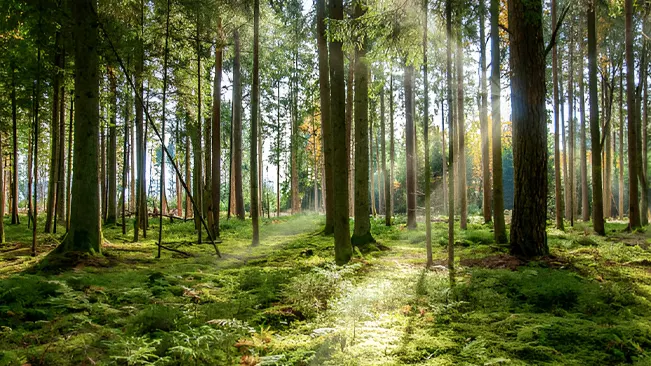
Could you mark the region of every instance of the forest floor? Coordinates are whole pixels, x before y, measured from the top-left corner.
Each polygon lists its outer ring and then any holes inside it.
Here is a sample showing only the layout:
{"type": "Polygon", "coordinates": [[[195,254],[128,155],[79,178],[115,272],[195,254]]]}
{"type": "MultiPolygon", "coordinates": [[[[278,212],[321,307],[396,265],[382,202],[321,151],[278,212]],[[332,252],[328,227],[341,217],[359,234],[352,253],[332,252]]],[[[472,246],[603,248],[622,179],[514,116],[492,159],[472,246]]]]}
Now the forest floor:
{"type": "Polygon", "coordinates": [[[223,221],[220,260],[210,244],[197,245],[192,222],[164,222],[165,245],[190,253],[190,257],[165,250],[161,259],[155,259],[158,222],[152,218],[148,239],[132,244],[132,225],[123,237],[120,227],[106,227],[102,257],[79,258],[72,268],[61,271],[45,271],[38,266],[62,237],[39,233],[39,256],[29,257],[31,234],[25,225],[6,225],[8,242],[0,247],[0,365],[406,365],[609,365],[622,364],[651,365],[651,253],[649,235],[643,232],[627,233],[625,222],[607,224],[608,237],[591,236],[582,222],[565,232],[549,229],[550,256],[527,264],[509,255],[506,247],[494,244],[490,227],[473,218],[467,231],[457,231],[455,285],[451,288],[446,267],[447,223],[433,224],[434,269],[425,270],[424,224],[409,232],[399,217],[395,226],[386,228],[380,218],[372,222],[374,237],[389,250],[362,256],[358,252],[349,266],[333,266],[333,238],[321,235],[323,216],[301,215],[262,220],[260,246],[250,247],[251,222],[223,221]]]}

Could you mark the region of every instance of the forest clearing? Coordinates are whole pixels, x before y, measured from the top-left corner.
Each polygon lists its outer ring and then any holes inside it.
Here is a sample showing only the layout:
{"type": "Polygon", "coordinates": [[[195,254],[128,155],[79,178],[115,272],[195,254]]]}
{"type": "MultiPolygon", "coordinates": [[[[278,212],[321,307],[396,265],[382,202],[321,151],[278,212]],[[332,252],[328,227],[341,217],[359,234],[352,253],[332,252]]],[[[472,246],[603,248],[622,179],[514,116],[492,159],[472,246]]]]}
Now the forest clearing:
{"type": "MultiPolygon", "coordinates": [[[[266,219],[261,222],[261,246],[250,248],[251,227],[235,219],[223,222],[222,237],[227,243],[220,247],[223,258],[217,258],[210,245],[190,244],[193,230],[191,222],[166,224],[166,236],[190,257],[167,251],[157,260],[155,239],[134,243],[116,227],[105,228],[104,256],[80,259],[71,269],[60,273],[40,272],[34,268],[47,254],[46,250],[35,258],[29,256],[29,235],[25,234],[25,243],[0,248],[0,320],[2,327],[0,346],[2,364],[63,365],[115,364],[120,365],[457,365],[569,365],[650,364],[651,330],[651,251],[647,233],[625,233],[626,222],[607,224],[607,237],[585,236],[583,224],[565,232],[549,229],[550,256],[527,264],[508,254],[508,248],[495,244],[490,226],[480,224],[480,217],[473,218],[467,231],[458,231],[456,284],[451,289],[446,264],[446,224],[433,224],[434,268],[424,269],[424,229],[406,230],[403,218],[389,228],[380,219],[372,220],[374,234],[389,250],[356,256],[344,268],[332,265],[333,239],[321,235],[323,216],[302,215],[266,219]]],[[[54,248],[58,237],[42,235],[42,240],[54,248]]]]}

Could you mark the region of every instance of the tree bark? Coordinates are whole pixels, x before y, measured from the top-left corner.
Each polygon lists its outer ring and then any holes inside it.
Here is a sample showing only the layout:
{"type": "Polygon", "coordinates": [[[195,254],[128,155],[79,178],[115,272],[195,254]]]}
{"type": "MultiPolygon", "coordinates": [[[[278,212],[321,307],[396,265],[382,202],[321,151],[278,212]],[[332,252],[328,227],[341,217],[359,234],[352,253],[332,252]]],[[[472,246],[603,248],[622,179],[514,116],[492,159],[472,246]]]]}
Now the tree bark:
{"type": "Polygon", "coordinates": [[[480,124],[482,163],[482,180],[483,188],[482,207],[484,222],[487,223],[492,221],[491,202],[491,188],[490,165],[490,144],[488,123],[487,100],[486,50],[485,31],[485,0],[479,0],[480,24],[479,23],[480,35],[480,124]]]}
{"type": "Polygon", "coordinates": [[[110,91],[110,116],[107,156],[107,212],[105,224],[115,224],[117,221],[117,137],[116,133],[117,115],[117,79],[113,69],[109,67],[108,72],[110,91]]]}
{"type": "Polygon", "coordinates": [[[622,76],[620,77],[619,94],[619,163],[619,191],[618,204],[619,210],[618,214],[620,219],[624,218],[624,149],[624,114],[623,109],[624,91],[623,84],[624,76],[622,71],[622,76]]]}
{"type": "Polygon", "coordinates": [[[445,9],[446,15],[446,83],[447,95],[449,134],[449,150],[448,169],[449,173],[448,184],[448,241],[447,247],[448,251],[448,267],[451,286],[455,280],[454,269],[454,215],[455,211],[454,198],[455,193],[454,186],[454,148],[453,150],[454,143],[453,139],[454,133],[453,106],[453,96],[452,55],[452,0],[447,0],[445,9]]]}
{"type": "MultiPolygon", "coordinates": [[[[12,62],[11,69],[12,74],[11,85],[11,99],[12,121],[13,144],[12,149],[12,177],[13,175],[12,184],[12,197],[11,224],[16,225],[20,223],[20,219],[18,213],[18,202],[19,198],[18,191],[18,148],[17,125],[17,111],[15,69],[15,67],[12,62]]],[[[31,194],[28,194],[28,200],[31,200],[31,194]]],[[[31,168],[27,170],[31,173],[31,168]]],[[[29,209],[31,212],[31,204],[29,209]]],[[[29,160],[31,163],[31,157],[29,160]]]]}
{"type": "Polygon", "coordinates": [[[233,167],[235,191],[234,195],[235,199],[236,216],[241,220],[245,220],[245,214],[243,196],[242,168],[242,85],[240,67],[241,67],[240,58],[240,42],[239,31],[235,30],[233,34],[234,44],[233,77],[233,155],[233,167]]]}
{"type": "MultiPolygon", "coordinates": [[[[330,149],[325,149],[332,152],[332,159],[328,167],[328,159],[326,154],[326,175],[331,172],[331,182],[337,179],[338,185],[331,184],[332,189],[326,192],[327,200],[331,200],[334,230],[335,254],[335,261],[339,266],[348,263],[352,256],[352,249],[349,224],[349,209],[348,204],[349,200],[348,181],[348,160],[345,136],[346,127],[345,112],[345,105],[344,58],[341,41],[332,39],[329,44],[329,61],[331,86],[330,91],[330,114],[331,130],[330,149]]],[[[343,20],[343,0],[330,0],[330,18],[339,21],[343,20]]],[[[328,177],[326,176],[326,188],[328,185],[328,177]]],[[[361,12],[361,5],[357,6],[361,12]]]]}
{"type": "Polygon", "coordinates": [[[222,48],[221,25],[221,18],[218,21],[218,39],[216,40],[215,61],[215,76],[213,89],[212,122],[212,134],[211,138],[212,148],[212,174],[211,185],[212,197],[213,237],[220,237],[219,221],[220,217],[221,189],[221,94],[222,72],[222,61],[223,53],[222,48]]]}
{"type": "Polygon", "coordinates": [[[597,56],[596,33],[596,18],[594,4],[588,8],[587,15],[588,37],[588,54],[590,113],[590,128],[592,147],[592,183],[593,205],[593,226],[596,233],[600,235],[605,235],[603,212],[602,181],[601,166],[601,147],[598,98],[597,83],[597,56]]]}
{"type": "Polygon", "coordinates": [[[458,139],[458,150],[457,154],[458,158],[458,189],[460,200],[460,228],[464,231],[467,227],[467,196],[466,173],[465,133],[465,118],[464,95],[464,78],[462,36],[462,21],[460,13],[457,20],[459,29],[456,40],[457,44],[456,60],[457,80],[457,117],[458,131],[457,135],[458,139]]]}
{"type": "Polygon", "coordinates": [[[641,227],[638,187],[638,178],[637,173],[638,169],[637,152],[637,133],[635,113],[635,86],[633,36],[632,32],[633,22],[633,0],[625,0],[625,50],[627,83],[628,131],[629,189],[629,227],[632,231],[641,227]]]}
{"type": "Polygon", "coordinates": [[[545,60],[542,18],[542,0],[508,0],[509,35],[511,47],[510,51],[512,75],[511,84],[513,133],[514,175],[515,184],[513,216],[511,226],[511,254],[530,257],[548,254],[546,227],[547,199],[548,186],[547,181],[547,134],[545,100],[546,89],[545,82],[545,60]]]}
{"type": "Polygon", "coordinates": [[[568,61],[569,65],[569,73],[567,90],[568,90],[568,107],[569,144],[568,162],[569,184],[568,188],[569,192],[568,196],[569,200],[569,212],[570,226],[574,227],[575,199],[575,166],[574,162],[575,156],[575,131],[574,108],[574,53],[573,28],[570,28],[569,57],[568,61]]]}
{"type": "MultiPolygon", "coordinates": [[[[423,16],[423,36],[422,40],[423,54],[423,97],[424,101],[423,118],[423,134],[424,156],[424,163],[425,203],[426,246],[427,260],[426,265],[427,269],[433,265],[431,237],[431,221],[430,182],[429,139],[429,93],[428,88],[429,84],[428,75],[428,62],[427,53],[428,31],[428,0],[423,0],[422,8],[423,16]]],[[[482,27],[483,34],[483,8],[481,11],[482,27]]],[[[483,35],[481,42],[483,46],[483,35]]]]}
{"type": "Polygon", "coordinates": [[[334,233],[334,200],[333,161],[334,151],[330,109],[332,102],[330,98],[331,91],[329,78],[331,71],[330,72],[328,49],[325,24],[326,10],[326,0],[317,0],[316,4],[317,28],[317,37],[319,72],[319,87],[323,146],[325,191],[324,200],[325,206],[326,222],[324,232],[326,235],[334,233]]]}
{"type": "Polygon", "coordinates": [[[99,253],[102,240],[100,213],[99,183],[97,174],[98,168],[98,141],[100,121],[98,112],[99,104],[99,69],[98,44],[98,23],[95,2],[91,0],[79,0],[73,8],[75,51],[75,97],[77,104],[75,115],[75,127],[74,164],[75,168],[73,175],[70,229],[64,240],[57,249],[58,252],[79,251],[93,253],[99,253]]]}
{"type": "Polygon", "coordinates": [[[407,202],[407,229],[416,229],[416,187],[414,167],[415,151],[415,143],[412,98],[413,90],[413,66],[405,64],[404,79],[405,105],[406,133],[405,131],[406,145],[406,180],[407,202]]]}
{"type": "Polygon", "coordinates": [[[258,163],[257,159],[258,127],[259,97],[259,27],[260,9],[259,0],[254,0],[254,28],[253,51],[252,89],[251,92],[251,123],[250,146],[250,174],[251,196],[251,207],[252,227],[253,231],[252,238],[252,245],[255,246],[259,244],[259,217],[258,179],[258,163]]]}
{"type": "MultiPolygon", "coordinates": [[[[355,53],[351,52],[350,54],[346,87],[346,137],[347,155],[349,159],[348,179],[349,183],[349,192],[354,192],[355,170],[355,161],[354,134],[351,132],[354,126],[353,113],[354,108],[353,87],[354,79],[355,57],[355,53]]],[[[349,194],[349,216],[354,217],[354,207],[355,205],[354,194],[349,194]]]]}
{"type": "Polygon", "coordinates": [[[581,181],[582,203],[582,220],[587,223],[590,219],[590,211],[589,202],[590,198],[588,190],[587,159],[586,123],[585,114],[586,107],[585,106],[584,61],[583,62],[585,53],[583,43],[581,41],[581,50],[579,60],[579,83],[580,105],[581,140],[581,181]]]}
{"type": "MultiPolygon", "coordinates": [[[[555,206],[556,228],[560,230],[564,230],[563,212],[564,208],[563,197],[563,193],[561,179],[561,162],[559,137],[562,132],[559,125],[559,92],[558,69],[558,55],[556,43],[553,45],[552,52],[552,74],[553,96],[554,120],[554,161],[555,183],[555,206]]],[[[552,25],[557,24],[557,0],[552,0],[551,19],[552,25]]]]}
{"type": "Polygon", "coordinates": [[[384,173],[384,188],[385,194],[384,198],[385,212],[385,226],[391,226],[391,185],[390,174],[388,174],[386,164],[386,132],[385,109],[385,86],[383,83],[380,93],[381,127],[381,159],[382,169],[384,173]]]}
{"type": "Polygon", "coordinates": [[[46,218],[44,231],[48,233],[52,232],[52,226],[56,201],[56,181],[58,177],[59,164],[58,160],[59,156],[59,135],[59,122],[60,94],[61,76],[62,70],[60,70],[61,64],[61,32],[57,31],[55,37],[54,65],[55,65],[52,83],[52,117],[50,126],[51,148],[48,185],[46,218]]]}

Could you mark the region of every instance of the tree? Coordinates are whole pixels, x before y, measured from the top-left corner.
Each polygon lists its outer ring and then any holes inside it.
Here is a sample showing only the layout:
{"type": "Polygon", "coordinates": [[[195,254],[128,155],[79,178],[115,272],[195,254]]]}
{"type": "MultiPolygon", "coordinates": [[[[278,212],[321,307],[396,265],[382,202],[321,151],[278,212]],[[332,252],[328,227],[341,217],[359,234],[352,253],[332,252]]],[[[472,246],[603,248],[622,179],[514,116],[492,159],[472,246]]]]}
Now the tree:
{"type": "Polygon", "coordinates": [[[423,123],[423,140],[425,156],[425,172],[424,176],[425,184],[425,212],[426,234],[426,240],[427,260],[426,265],[429,269],[433,264],[431,238],[431,215],[430,192],[430,177],[429,144],[429,116],[428,73],[427,44],[428,38],[427,34],[428,30],[427,22],[428,4],[428,0],[423,0],[423,39],[422,43],[423,51],[423,92],[424,100],[423,123]]]}
{"type": "MultiPolygon", "coordinates": [[[[582,204],[582,219],[585,223],[590,220],[589,198],[588,187],[587,164],[587,144],[586,140],[585,99],[584,72],[584,60],[583,62],[584,49],[583,42],[580,42],[579,73],[580,112],[581,136],[581,186],[582,198],[581,196],[582,204]]],[[[581,40],[583,40],[583,32],[581,32],[581,40]]],[[[620,199],[624,198],[622,194],[620,199]]],[[[620,175],[624,173],[621,171],[620,175]]]]}
{"type": "Polygon", "coordinates": [[[449,177],[448,178],[448,268],[451,283],[454,283],[454,215],[455,211],[454,207],[454,175],[453,171],[454,161],[454,144],[452,136],[454,132],[452,85],[453,81],[452,76],[452,0],[447,0],[445,9],[446,15],[446,84],[447,94],[448,116],[449,153],[448,164],[449,177]]]}
{"type": "Polygon", "coordinates": [[[222,67],[222,56],[223,58],[221,31],[221,20],[218,18],[218,30],[219,34],[216,40],[215,55],[215,73],[213,89],[212,121],[212,133],[211,137],[212,153],[211,164],[212,162],[211,173],[212,173],[211,186],[212,199],[211,204],[212,208],[211,212],[213,219],[213,228],[211,229],[214,237],[219,237],[220,233],[219,226],[219,221],[221,194],[221,101],[222,67]]]}
{"type": "Polygon", "coordinates": [[[234,188],[235,212],[238,219],[245,220],[245,214],[243,198],[242,167],[242,93],[241,74],[240,69],[241,65],[240,60],[240,41],[239,32],[236,28],[233,33],[234,50],[233,69],[233,110],[232,114],[233,122],[233,153],[232,157],[233,172],[234,188]]]}
{"type": "Polygon", "coordinates": [[[590,132],[592,144],[592,184],[593,206],[593,227],[596,233],[600,235],[605,235],[603,212],[602,182],[601,167],[601,145],[598,96],[597,91],[597,57],[596,34],[596,4],[593,2],[588,8],[587,12],[588,42],[588,67],[589,89],[590,111],[590,132]]]}
{"type": "Polygon", "coordinates": [[[380,130],[381,139],[381,161],[384,180],[385,202],[384,201],[385,209],[385,226],[391,226],[391,220],[392,216],[391,211],[391,179],[390,175],[387,171],[386,162],[386,134],[385,101],[385,85],[383,81],[381,88],[380,95],[381,131],[380,130]]]}
{"type": "Polygon", "coordinates": [[[546,231],[547,192],[547,133],[545,103],[545,57],[542,18],[542,0],[508,0],[509,35],[511,47],[510,53],[512,70],[511,82],[514,168],[515,183],[513,216],[511,226],[511,244],[510,249],[512,254],[527,257],[546,255],[548,251],[546,231]]]}
{"type": "MultiPolygon", "coordinates": [[[[641,227],[638,187],[638,175],[637,132],[635,110],[635,86],[633,38],[632,30],[633,24],[633,0],[625,0],[625,49],[627,88],[628,132],[628,155],[629,189],[629,229],[634,230],[641,227]]],[[[590,24],[594,24],[594,16],[595,11],[593,2],[593,6],[589,11],[588,15],[589,31],[591,30],[590,24]]],[[[596,64],[596,41],[594,38],[595,48],[589,56],[590,61],[594,56],[596,64]]],[[[589,54],[590,52],[591,37],[589,33],[588,37],[589,43],[589,54]]],[[[596,196],[593,202],[597,203],[596,196]]],[[[596,97],[596,84],[595,86],[595,99],[596,97]]],[[[593,30],[593,38],[596,37],[593,30]]],[[[593,161],[593,171],[594,169],[594,159],[593,161]]]]}
{"type": "Polygon", "coordinates": [[[497,243],[501,244],[507,242],[504,215],[503,182],[502,175],[502,152],[501,137],[502,126],[501,122],[500,99],[501,90],[500,75],[500,62],[499,17],[499,0],[490,0],[491,36],[491,107],[492,129],[492,147],[493,169],[493,193],[494,229],[494,236],[497,243]]]}
{"type": "MultiPolygon", "coordinates": [[[[552,74],[553,96],[554,120],[554,163],[555,185],[555,206],[556,228],[560,230],[564,230],[563,211],[564,204],[563,199],[563,194],[561,182],[561,163],[559,137],[561,133],[559,122],[559,92],[558,69],[558,60],[557,45],[554,43],[552,50],[552,74]]],[[[558,20],[557,11],[557,0],[552,0],[551,11],[551,20],[554,26],[558,20]]]]}
{"type": "Polygon", "coordinates": [[[456,38],[457,48],[455,55],[456,56],[457,94],[457,101],[456,105],[457,109],[456,117],[457,127],[458,149],[457,153],[458,155],[457,163],[458,175],[458,188],[460,212],[460,228],[464,231],[467,227],[467,197],[466,164],[465,139],[465,118],[464,95],[464,69],[462,39],[462,29],[463,25],[462,20],[461,9],[457,9],[458,13],[457,18],[458,33],[456,38]]]}
{"type": "Polygon", "coordinates": [[[117,221],[117,137],[116,133],[117,115],[117,78],[113,69],[109,67],[108,72],[110,95],[110,106],[109,115],[110,117],[108,129],[109,130],[107,156],[107,196],[106,209],[107,211],[105,224],[115,224],[117,221]]]}
{"type": "Polygon", "coordinates": [[[328,50],[326,36],[325,21],[326,9],[325,0],[317,0],[316,4],[317,18],[317,37],[319,72],[319,93],[320,97],[321,121],[323,141],[323,151],[325,170],[325,211],[326,217],[325,234],[330,234],[334,233],[334,207],[333,174],[333,155],[332,132],[330,112],[330,88],[328,54],[328,50]]]}
{"type": "Polygon", "coordinates": [[[482,160],[482,178],[483,188],[482,207],[484,222],[487,223],[492,220],[491,213],[491,192],[490,169],[490,145],[487,109],[487,99],[486,52],[485,29],[485,0],[479,0],[480,23],[479,25],[480,35],[480,67],[481,71],[480,80],[480,124],[482,160]]]}
{"type": "MultiPolygon", "coordinates": [[[[369,140],[368,91],[369,76],[368,61],[366,56],[367,38],[362,34],[357,41],[358,45],[355,50],[354,79],[355,86],[354,91],[355,144],[355,210],[354,231],[350,242],[361,249],[366,250],[369,243],[375,242],[371,232],[369,209],[375,212],[375,207],[369,207],[369,140]]],[[[361,0],[356,0],[354,10],[354,20],[360,20],[366,12],[365,7],[361,0]]],[[[374,187],[371,186],[370,194],[374,197],[374,187]]]]}
{"type": "Polygon", "coordinates": [[[253,50],[252,90],[251,91],[251,122],[250,145],[250,170],[251,200],[251,213],[253,233],[252,238],[252,245],[255,246],[259,244],[259,224],[258,177],[257,154],[258,132],[259,90],[259,37],[260,9],[259,0],[254,0],[254,27],[253,50]]]}
{"type": "MultiPolygon", "coordinates": [[[[331,39],[329,45],[330,90],[330,114],[333,154],[331,167],[332,171],[332,178],[338,182],[333,188],[333,195],[325,198],[333,201],[333,218],[335,249],[335,261],[339,266],[348,263],[352,256],[352,248],[350,234],[348,211],[348,164],[347,149],[345,145],[345,133],[346,129],[345,116],[345,105],[344,58],[341,40],[331,39]]],[[[334,20],[343,20],[343,0],[330,0],[330,17],[334,20]]],[[[362,5],[358,4],[360,11],[362,5]]]]}
{"type": "Polygon", "coordinates": [[[416,201],[415,144],[415,131],[413,119],[413,66],[405,63],[404,70],[405,113],[406,127],[405,135],[406,143],[406,167],[407,175],[406,179],[407,201],[407,229],[416,229],[416,201]]]}
{"type": "Polygon", "coordinates": [[[94,253],[99,253],[102,239],[102,234],[100,218],[98,169],[99,104],[98,22],[95,1],[91,0],[78,0],[72,8],[73,18],[73,31],[75,43],[75,91],[76,109],[74,117],[75,123],[74,138],[75,142],[74,151],[74,165],[70,225],[70,230],[56,251],[60,253],[75,251],[94,253]]]}

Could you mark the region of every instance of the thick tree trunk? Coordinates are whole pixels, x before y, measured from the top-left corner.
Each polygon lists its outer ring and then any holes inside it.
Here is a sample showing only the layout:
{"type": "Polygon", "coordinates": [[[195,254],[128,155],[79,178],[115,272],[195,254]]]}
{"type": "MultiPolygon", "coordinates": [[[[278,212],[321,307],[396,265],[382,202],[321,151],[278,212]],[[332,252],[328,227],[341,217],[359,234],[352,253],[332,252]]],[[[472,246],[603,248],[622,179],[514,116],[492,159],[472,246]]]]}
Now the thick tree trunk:
{"type": "MultiPolygon", "coordinates": [[[[369,115],[368,90],[369,76],[368,61],[366,57],[366,38],[360,40],[360,46],[355,49],[354,80],[355,84],[354,91],[355,145],[355,215],[353,236],[351,240],[352,244],[364,250],[368,244],[375,241],[372,235],[369,214],[369,208],[375,215],[374,198],[373,175],[369,152],[370,148],[369,138],[372,134],[372,124],[369,130],[369,115]],[[369,168],[371,177],[371,187],[370,191],[372,208],[369,204],[369,168]]],[[[355,5],[355,18],[360,18],[366,13],[360,0],[356,0],[355,5]]]]}
{"type": "Polygon", "coordinates": [[[332,102],[330,98],[331,91],[329,78],[331,71],[330,72],[328,49],[325,24],[326,12],[326,0],[317,0],[316,4],[318,60],[319,64],[319,82],[320,104],[323,147],[325,192],[324,198],[326,218],[324,233],[329,234],[334,233],[334,206],[333,163],[334,151],[330,109],[332,102]]]}
{"type": "Polygon", "coordinates": [[[512,75],[511,84],[513,132],[514,178],[515,183],[513,216],[511,226],[511,253],[518,256],[531,257],[548,254],[546,227],[547,201],[547,134],[545,100],[545,60],[542,15],[542,1],[508,0],[509,31],[511,48],[510,52],[512,75]]]}
{"type": "MultiPolygon", "coordinates": [[[[564,132],[560,130],[559,121],[559,103],[558,56],[557,47],[555,43],[552,49],[552,74],[553,96],[554,120],[554,163],[555,185],[555,206],[556,228],[560,230],[564,230],[563,212],[564,208],[561,178],[561,167],[560,144],[559,135],[564,132]]],[[[551,21],[554,26],[557,22],[557,0],[552,0],[551,21]]]]}
{"type": "Polygon", "coordinates": [[[484,222],[487,223],[492,220],[491,207],[491,188],[490,165],[490,145],[488,121],[487,102],[486,48],[485,35],[485,0],[479,0],[480,24],[479,23],[480,33],[480,127],[481,141],[482,163],[482,178],[483,188],[482,207],[484,222]]]}
{"type": "Polygon", "coordinates": [[[93,253],[99,253],[102,240],[100,213],[99,183],[97,174],[98,166],[99,107],[99,73],[98,40],[98,23],[95,2],[90,0],[77,1],[73,9],[75,49],[75,97],[77,104],[75,115],[75,141],[74,164],[75,168],[73,175],[70,229],[64,240],[57,249],[58,252],[79,251],[93,253]]]}
{"type": "Polygon", "coordinates": [[[251,123],[250,146],[250,170],[251,200],[251,207],[252,227],[253,231],[252,238],[252,245],[255,246],[259,244],[259,217],[258,176],[257,145],[258,136],[259,88],[259,27],[260,9],[259,0],[254,0],[254,28],[253,51],[252,89],[251,92],[251,123]]]}
{"type": "Polygon", "coordinates": [[[594,6],[589,6],[587,13],[588,39],[588,54],[590,113],[590,128],[592,152],[592,183],[593,205],[593,226],[596,233],[600,235],[605,235],[603,212],[602,181],[601,166],[601,147],[598,98],[597,83],[597,57],[596,34],[596,18],[594,6]]]}
{"type": "MultiPolygon", "coordinates": [[[[325,150],[331,152],[332,158],[329,162],[326,154],[326,175],[330,170],[330,184],[336,179],[338,184],[331,184],[332,189],[326,192],[326,199],[331,201],[331,207],[333,217],[335,249],[335,261],[339,266],[348,263],[352,256],[352,249],[349,224],[349,211],[348,160],[345,136],[346,127],[345,112],[345,91],[344,58],[341,40],[332,40],[329,44],[329,61],[331,86],[330,91],[330,116],[331,126],[329,143],[330,148],[325,150]]],[[[343,20],[343,0],[330,0],[330,18],[339,21],[343,20]]],[[[328,185],[328,177],[326,176],[326,188],[328,185]]],[[[361,11],[361,4],[356,7],[361,11]]],[[[325,127],[324,132],[329,130],[325,127]]],[[[321,73],[321,78],[325,77],[321,73]]],[[[326,224],[326,233],[328,228],[326,224]]]]}
{"type": "Polygon", "coordinates": [[[107,155],[107,178],[108,182],[107,187],[107,207],[106,224],[115,224],[117,221],[117,139],[116,130],[117,118],[117,79],[113,69],[109,67],[108,72],[110,91],[110,118],[107,155]]]}
{"type": "Polygon", "coordinates": [[[416,188],[414,167],[415,151],[415,143],[412,98],[413,90],[413,66],[405,65],[404,78],[405,106],[406,132],[405,131],[406,145],[406,180],[407,202],[407,229],[416,229],[416,195],[415,188],[416,188]]]}

